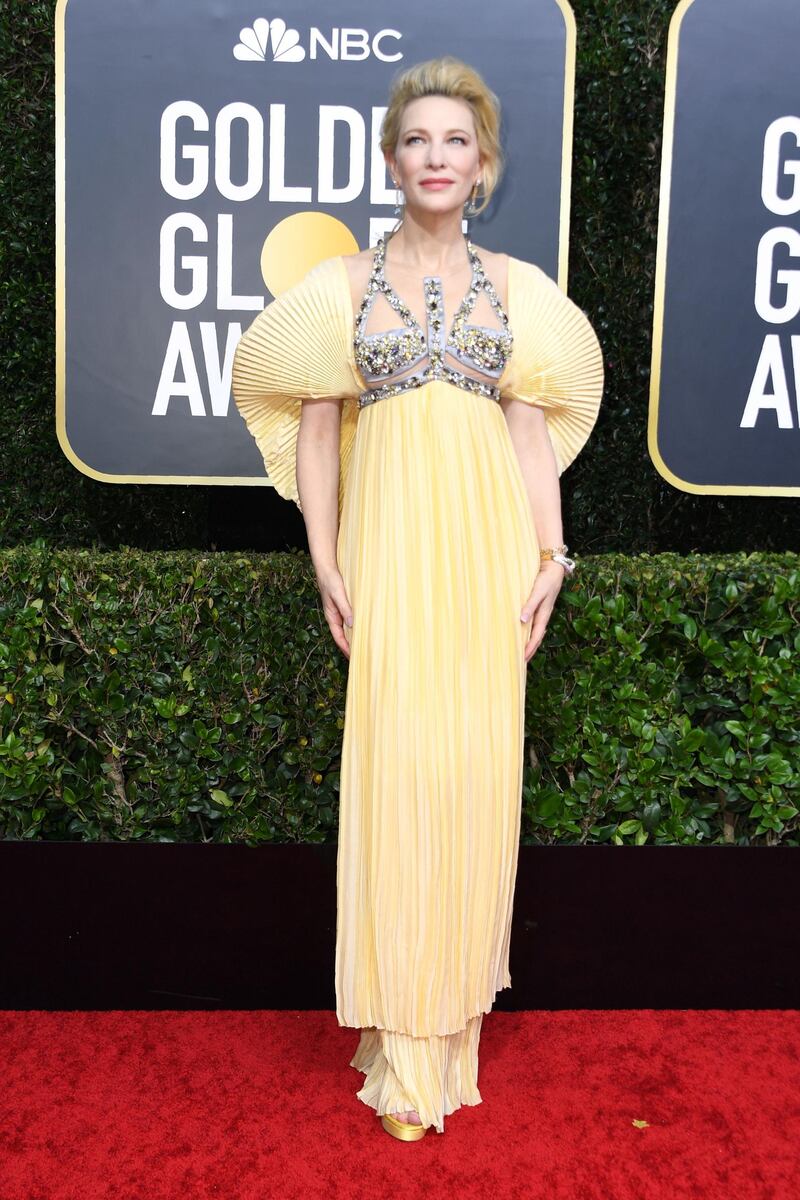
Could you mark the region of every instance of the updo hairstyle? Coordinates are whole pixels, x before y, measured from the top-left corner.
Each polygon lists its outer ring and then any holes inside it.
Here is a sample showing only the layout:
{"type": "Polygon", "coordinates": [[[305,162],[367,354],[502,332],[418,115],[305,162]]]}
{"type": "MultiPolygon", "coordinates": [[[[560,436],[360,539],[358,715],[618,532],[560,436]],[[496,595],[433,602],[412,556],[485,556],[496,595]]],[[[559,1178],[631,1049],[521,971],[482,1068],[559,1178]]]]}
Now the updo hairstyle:
{"type": "Polygon", "coordinates": [[[381,126],[380,146],[382,151],[396,153],[404,108],[411,101],[424,96],[439,95],[466,101],[470,106],[473,114],[479,151],[482,159],[481,184],[483,195],[475,211],[475,216],[486,208],[502,174],[504,162],[500,139],[500,105],[498,97],[487,85],[479,73],[457,58],[447,55],[417,64],[406,69],[396,76],[391,87],[388,107],[381,126]]]}

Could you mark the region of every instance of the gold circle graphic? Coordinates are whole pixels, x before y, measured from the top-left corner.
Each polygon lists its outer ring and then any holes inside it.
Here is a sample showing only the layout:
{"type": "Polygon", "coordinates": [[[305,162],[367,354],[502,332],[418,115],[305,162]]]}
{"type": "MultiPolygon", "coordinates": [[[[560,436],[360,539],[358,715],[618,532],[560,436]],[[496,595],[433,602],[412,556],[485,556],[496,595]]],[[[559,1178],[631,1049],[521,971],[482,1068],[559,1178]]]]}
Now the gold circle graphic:
{"type": "Polygon", "coordinates": [[[353,234],[343,222],[325,213],[309,211],[294,214],[281,221],[269,232],[262,246],[260,261],[262,276],[269,291],[275,297],[298,282],[318,263],[330,257],[358,252],[359,247],[353,234]]]}

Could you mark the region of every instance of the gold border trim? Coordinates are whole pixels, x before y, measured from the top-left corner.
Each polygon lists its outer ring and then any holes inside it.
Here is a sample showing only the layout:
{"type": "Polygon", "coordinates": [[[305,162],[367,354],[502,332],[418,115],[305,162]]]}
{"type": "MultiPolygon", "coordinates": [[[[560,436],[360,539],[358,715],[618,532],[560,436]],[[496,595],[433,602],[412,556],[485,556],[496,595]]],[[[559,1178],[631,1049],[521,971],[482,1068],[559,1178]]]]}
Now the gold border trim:
{"type": "MultiPolygon", "coordinates": [[[[65,275],[66,262],[65,241],[65,122],[65,25],[68,0],[57,0],[55,14],[55,122],[56,260],[56,431],[59,444],[68,461],[83,474],[98,481],[112,483],[192,484],[252,486],[275,486],[267,476],[231,477],[227,476],[117,475],[96,470],[83,461],[69,443],[66,428],[65,364],[66,332],[65,275]]],[[[568,276],[573,124],[576,52],[576,22],[569,0],[555,0],[565,22],[564,90],[562,129],[562,164],[559,223],[558,284],[566,292],[568,276]]]]}
{"type": "Polygon", "coordinates": [[[569,243],[573,142],[574,106],[577,36],[575,15],[568,0],[556,0],[565,22],[564,92],[562,131],[562,163],[559,231],[558,282],[563,291],[567,291],[569,265],[569,243]]]}
{"type": "Polygon", "coordinates": [[[667,465],[661,454],[657,440],[663,336],[663,330],[672,162],[680,31],[683,18],[695,0],[680,0],[671,17],[668,34],[657,242],[647,442],[649,455],[659,474],[668,482],[681,491],[697,494],[730,495],[800,495],[800,487],[788,487],[761,485],[731,485],[697,484],[679,477],[667,465]]]}

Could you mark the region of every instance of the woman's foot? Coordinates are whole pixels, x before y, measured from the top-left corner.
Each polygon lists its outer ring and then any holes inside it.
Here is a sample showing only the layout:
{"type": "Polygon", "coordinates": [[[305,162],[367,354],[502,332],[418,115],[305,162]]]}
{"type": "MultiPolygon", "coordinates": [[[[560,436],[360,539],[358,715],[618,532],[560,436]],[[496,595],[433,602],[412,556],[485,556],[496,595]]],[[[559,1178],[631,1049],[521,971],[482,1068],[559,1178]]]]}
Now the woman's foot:
{"type": "Polygon", "coordinates": [[[395,1119],[410,1124],[419,1125],[423,1124],[418,1113],[414,1110],[409,1110],[404,1112],[399,1112],[391,1114],[395,1119]]]}
{"type": "Polygon", "coordinates": [[[423,1125],[417,1113],[412,1110],[392,1114],[388,1113],[380,1117],[383,1129],[393,1137],[402,1141],[416,1141],[422,1139],[427,1134],[427,1127],[423,1125]]]}

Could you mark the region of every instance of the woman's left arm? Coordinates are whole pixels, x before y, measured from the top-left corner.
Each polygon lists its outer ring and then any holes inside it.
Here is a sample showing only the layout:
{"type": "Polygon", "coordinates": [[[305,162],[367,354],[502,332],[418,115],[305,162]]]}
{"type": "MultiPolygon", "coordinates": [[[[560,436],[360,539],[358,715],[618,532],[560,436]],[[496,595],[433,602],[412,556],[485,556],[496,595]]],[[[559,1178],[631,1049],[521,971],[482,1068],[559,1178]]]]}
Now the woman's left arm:
{"type": "MultiPolygon", "coordinates": [[[[563,544],[560,485],[556,459],[547,428],[543,409],[521,400],[505,397],[500,400],[520,465],[531,507],[539,547],[555,547],[563,544]]],[[[543,560],[532,590],[520,614],[520,619],[525,622],[533,615],[531,634],[525,648],[525,662],[529,661],[541,643],[563,582],[565,570],[557,561],[543,560]]]]}

